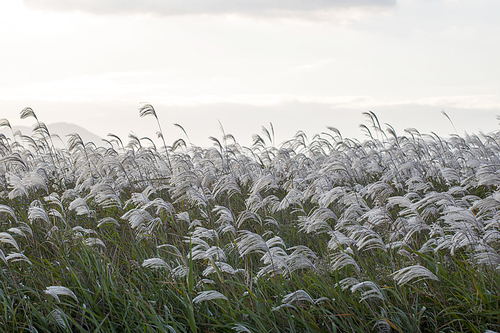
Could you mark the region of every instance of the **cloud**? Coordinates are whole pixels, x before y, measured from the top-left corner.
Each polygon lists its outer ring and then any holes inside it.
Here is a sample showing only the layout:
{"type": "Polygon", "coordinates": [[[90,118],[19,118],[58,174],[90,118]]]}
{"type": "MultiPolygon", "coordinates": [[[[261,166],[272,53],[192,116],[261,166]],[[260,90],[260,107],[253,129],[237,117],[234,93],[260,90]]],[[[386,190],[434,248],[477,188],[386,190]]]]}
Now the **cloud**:
{"type": "Polygon", "coordinates": [[[299,13],[322,12],[340,8],[359,7],[386,7],[395,5],[397,0],[209,0],[92,0],[77,0],[73,1],[61,0],[23,0],[26,5],[33,8],[54,11],[78,11],[99,14],[144,13],[169,16],[182,15],[208,15],[235,14],[247,16],[287,16],[299,13]]]}

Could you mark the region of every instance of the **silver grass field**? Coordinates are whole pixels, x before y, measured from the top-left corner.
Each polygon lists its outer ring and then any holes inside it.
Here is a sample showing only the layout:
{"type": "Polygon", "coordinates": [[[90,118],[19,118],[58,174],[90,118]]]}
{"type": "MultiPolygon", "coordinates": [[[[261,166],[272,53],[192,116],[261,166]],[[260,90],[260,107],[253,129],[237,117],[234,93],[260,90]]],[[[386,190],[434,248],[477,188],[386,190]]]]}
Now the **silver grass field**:
{"type": "MultiPolygon", "coordinates": [[[[343,137],[338,129],[330,127],[311,138],[301,131],[284,143],[276,144],[272,123],[253,137],[253,146],[243,147],[221,127],[221,138],[211,137],[213,148],[197,147],[178,123],[185,136],[167,145],[153,105],[143,104],[138,115],[156,117],[162,147],[156,147],[152,138],[131,135],[125,140],[111,133],[102,143],[84,142],[77,133],[70,135],[64,148],[57,148],[53,141],[58,140],[30,107],[21,111],[21,119],[35,120],[31,136],[12,131],[12,137],[0,134],[0,332],[461,332],[500,332],[500,133],[442,137],[409,129],[399,134],[387,123],[383,128],[375,114],[367,111],[366,138],[363,142],[343,137]]],[[[0,119],[0,126],[12,129],[7,119],[0,119]]]]}

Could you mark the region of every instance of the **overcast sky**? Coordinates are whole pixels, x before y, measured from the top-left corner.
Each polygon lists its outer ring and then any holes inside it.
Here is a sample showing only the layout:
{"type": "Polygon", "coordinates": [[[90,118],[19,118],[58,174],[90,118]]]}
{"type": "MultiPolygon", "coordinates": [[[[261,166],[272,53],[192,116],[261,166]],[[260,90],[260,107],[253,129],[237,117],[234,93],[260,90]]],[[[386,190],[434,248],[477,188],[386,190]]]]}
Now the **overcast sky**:
{"type": "Polygon", "coordinates": [[[0,2],[0,118],[6,118],[14,125],[32,125],[33,119],[19,120],[19,111],[31,105],[40,120],[48,124],[58,122],[76,123],[103,137],[112,132],[124,138],[132,131],[138,135],[154,137],[157,129],[153,118],[139,118],[140,102],[151,102],[156,109],[168,143],[183,135],[172,123],[179,123],[185,128],[195,144],[207,145],[209,136],[220,137],[219,122],[243,144],[250,145],[252,133],[260,133],[262,125],[273,122],[278,141],[284,141],[301,129],[311,136],[326,130],[326,126],[337,127],[345,136],[364,139],[358,124],[365,122],[362,112],[373,110],[383,123],[390,123],[402,135],[405,128],[413,127],[427,133],[433,131],[445,136],[456,131],[440,110],[446,111],[453,121],[459,135],[500,130],[496,116],[500,114],[500,0],[275,0],[74,0],[11,0],[0,2]]]}

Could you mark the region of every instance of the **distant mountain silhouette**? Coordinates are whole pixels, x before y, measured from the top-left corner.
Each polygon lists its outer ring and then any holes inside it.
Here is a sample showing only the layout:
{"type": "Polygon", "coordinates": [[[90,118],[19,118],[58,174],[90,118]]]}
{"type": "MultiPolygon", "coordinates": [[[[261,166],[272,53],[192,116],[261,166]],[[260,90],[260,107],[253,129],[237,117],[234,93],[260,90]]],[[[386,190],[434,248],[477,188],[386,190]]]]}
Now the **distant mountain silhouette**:
{"type": "MultiPolygon", "coordinates": [[[[67,135],[73,133],[78,133],[84,142],[92,142],[101,147],[104,143],[101,138],[97,135],[76,124],[65,123],[61,122],[62,123],[46,124],[46,125],[51,135],[58,135],[61,140],[53,139],[55,146],[59,147],[63,147],[62,141],[66,146],[68,138],[67,135]]],[[[13,131],[19,130],[24,135],[32,136],[32,127],[24,126],[13,126],[13,131]]],[[[11,137],[12,135],[10,129],[3,127],[0,132],[5,134],[6,136],[11,137]]]]}

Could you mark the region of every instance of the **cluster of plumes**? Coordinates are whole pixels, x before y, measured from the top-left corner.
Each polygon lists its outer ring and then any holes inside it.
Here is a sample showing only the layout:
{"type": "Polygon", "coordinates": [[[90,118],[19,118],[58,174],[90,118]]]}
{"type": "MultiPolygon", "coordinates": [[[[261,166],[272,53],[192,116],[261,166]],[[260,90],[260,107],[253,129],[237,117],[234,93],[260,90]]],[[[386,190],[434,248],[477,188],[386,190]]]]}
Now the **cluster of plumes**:
{"type": "MultiPolygon", "coordinates": [[[[453,136],[446,139],[434,135],[423,135],[414,129],[407,129],[401,137],[391,128],[383,132],[375,116],[368,114],[373,122],[373,133],[365,127],[371,138],[363,142],[344,138],[333,128],[310,139],[302,132],[277,147],[273,140],[272,127],[255,136],[252,148],[241,147],[231,135],[224,134],[221,140],[212,137],[214,148],[202,148],[178,139],[172,147],[155,148],[151,139],[131,135],[126,145],[114,135],[102,146],[85,142],[75,133],[69,138],[67,148],[57,150],[48,140],[50,134],[45,126],[37,125],[31,138],[14,132],[15,141],[0,136],[0,176],[4,204],[11,200],[29,200],[28,221],[19,221],[8,204],[0,205],[0,215],[12,225],[0,234],[1,249],[9,245],[19,250],[13,235],[28,237],[34,223],[46,224],[47,236],[65,225],[88,246],[106,247],[95,231],[76,225],[76,216],[85,216],[95,221],[95,228],[127,222],[138,242],[155,238],[155,231],[172,222],[187,226],[184,242],[190,245],[190,252],[183,254],[170,244],[159,245],[166,253],[164,257],[145,259],[142,269],[166,269],[173,278],[186,277],[191,260],[206,266],[198,282],[204,285],[194,303],[228,297],[210,288],[210,278],[215,274],[233,275],[240,274],[248,279],[271,278],[277,275],[288,277],[305,271],[323,274],[333,271],[344,272],[345,278],[337,283],[338,288],[350,291],[362,301],[386,298],[383,288],[374,281],[367,280],[366,267],[359,262],[360,257],[384,252],[398,264],[391,267],[376,267],[380,273],[400,286],[421,281],[439,280],[439,272],[429,270],[419,254],[439,255],[441,259],[452,258],[459,252],[467,257],[472,265],[500,270],[500,134],[453,136]],[[318,240],[314,248],[308,244],[286,243],[290,236],[281,233],[290,229],[318,240]],[[248,256],[258,256],[259,265],[248,265],[248,256]],[[104,216],[110,210],[114,215],[104,216]]],[[[275,311],[304,300],[311,304],[330,300],[319,295],[315,301],[304,289],[282,296],[283,302],[275,311]]],[[[7,263],[14,260],[30,260],[17,251],[6,256],[0,249],[0,258],[7,263]]]]}

